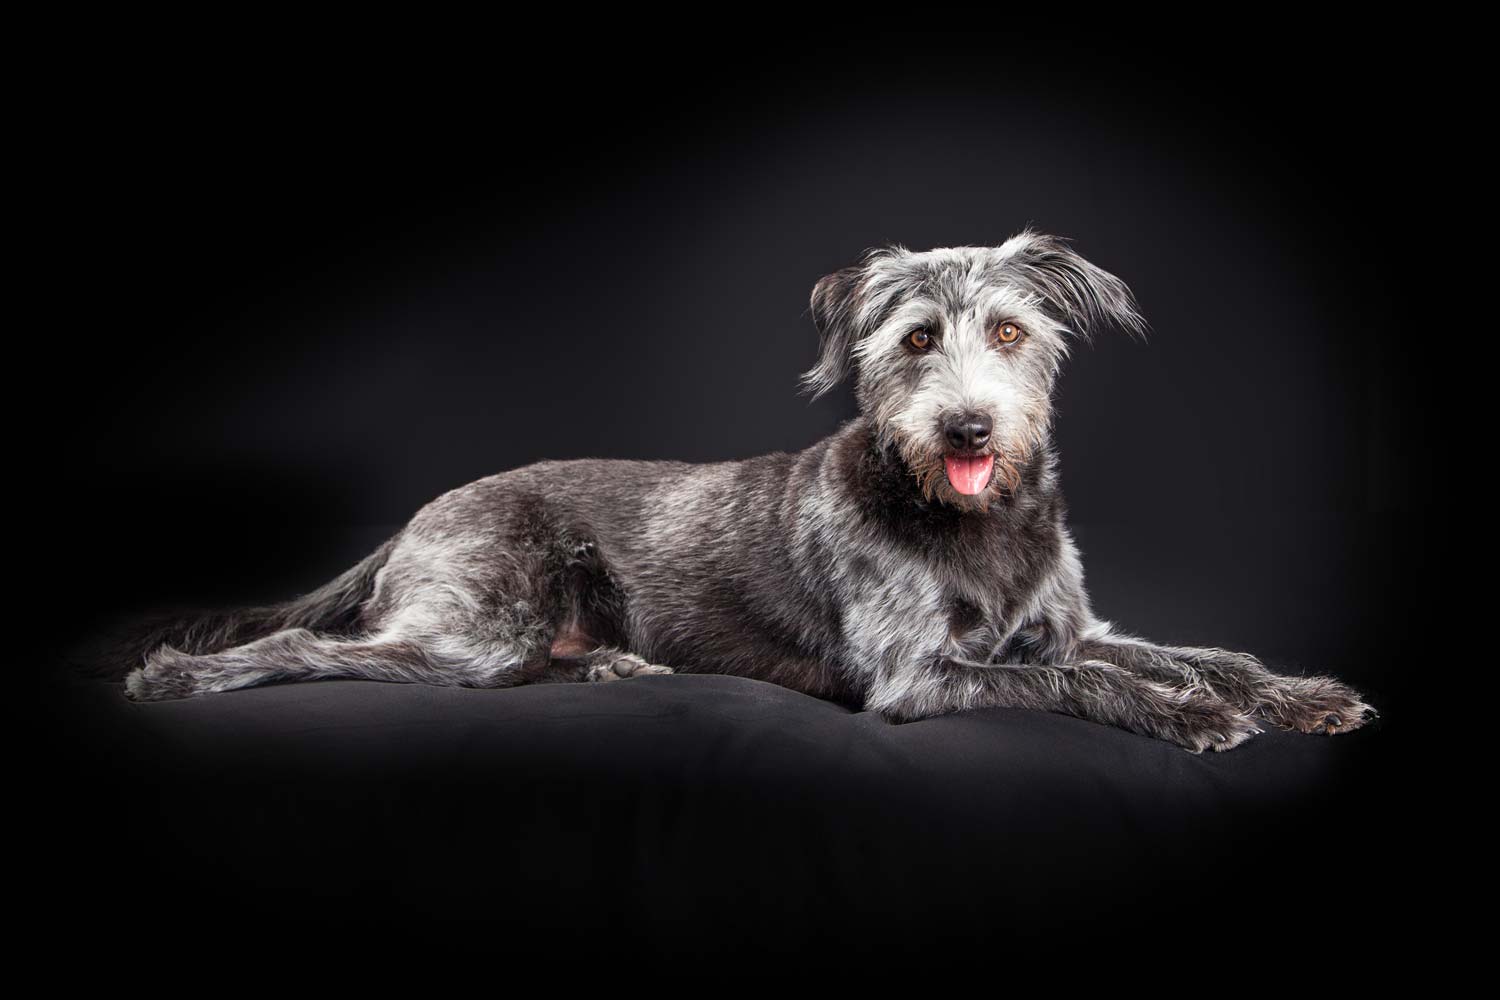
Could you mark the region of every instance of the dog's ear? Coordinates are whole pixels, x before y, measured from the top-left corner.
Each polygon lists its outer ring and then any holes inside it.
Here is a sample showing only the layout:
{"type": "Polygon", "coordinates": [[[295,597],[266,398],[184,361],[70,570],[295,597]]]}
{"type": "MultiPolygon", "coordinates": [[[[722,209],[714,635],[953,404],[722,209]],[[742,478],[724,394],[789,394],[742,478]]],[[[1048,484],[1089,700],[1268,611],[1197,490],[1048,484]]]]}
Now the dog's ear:
{"type": "Polygon", "coordinates": [[[1140,314],[1133,293],[1122,280],[1094,265],[1072,250],[1064,239],[1027,230],[1007,241],[1001,248],[1006,267],[1044,300],[1044,308],[1070,331],[1086,340],[1100,329],[1113,325],[1134,336],[1144,336],[1149,326],[1140,314]]]}
{"type": "Polygon", "coordinates": [[[847,376],[851,365],[851,352],[859,336],[859,298],[865,279],[866,269],[863,264],[842,269],[819,280],[813,288],[810,302],[813,319],[820,336],[819,358],[815,366],[804,374],[801,379],[804,390],[816,398],[833,388],[847,376]]]}

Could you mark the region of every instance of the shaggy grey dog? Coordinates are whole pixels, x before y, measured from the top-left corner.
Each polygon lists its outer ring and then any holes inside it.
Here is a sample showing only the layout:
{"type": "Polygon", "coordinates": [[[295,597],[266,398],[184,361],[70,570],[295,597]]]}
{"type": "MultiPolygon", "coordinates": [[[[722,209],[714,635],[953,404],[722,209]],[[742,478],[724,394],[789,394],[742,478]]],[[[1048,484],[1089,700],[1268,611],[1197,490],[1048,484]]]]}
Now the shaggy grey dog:
{"type": "Polygon", "coordinates": [[[1245,652],[1157,645],[1119,632],[1091,612],[1078,555],[1065,523],[1051,432],[1051,392],[1070,340],[1105,326],[1144,329],[1129,288],[1052,237],[1027,230],[994,248],[880,249],[816,284],[811,301],[822,349],[804,384],[819,394],[853,373],[861,415],[806,451],[711,464],[585,460],[544,462],[479,480],[435,499],[379,550],[326,586],[294,602],[168,625],[145,639],[125,686],[135,700],[169,699],[278,681],[341,677],[483,688],[547,681],[609,681],[677,670],[745,675],[906,720],[986,706],[1033,708],[1078,716],[1199,750],[1232,748],[1258,732],[1257,719],[1306,732],[1339,733],[1358,728],[1372,713],[1359,694],[1332,678],[1277,676],[1245,652]]]}

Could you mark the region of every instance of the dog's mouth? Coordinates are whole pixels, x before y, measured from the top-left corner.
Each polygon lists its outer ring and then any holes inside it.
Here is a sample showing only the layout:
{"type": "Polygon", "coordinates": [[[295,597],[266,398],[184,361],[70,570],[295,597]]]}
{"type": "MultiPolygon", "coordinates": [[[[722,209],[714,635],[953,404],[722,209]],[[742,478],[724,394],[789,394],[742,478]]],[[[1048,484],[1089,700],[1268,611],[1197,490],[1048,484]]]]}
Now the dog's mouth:
{"type": "Polygon", "coordinates": [[[973,455],[947,454],[944,458],[945,470],[948,481],[954,490],[962,495],[973,496],[982,492],[990,482],[993,472],[994,456],[989,454],[973,455]]]}

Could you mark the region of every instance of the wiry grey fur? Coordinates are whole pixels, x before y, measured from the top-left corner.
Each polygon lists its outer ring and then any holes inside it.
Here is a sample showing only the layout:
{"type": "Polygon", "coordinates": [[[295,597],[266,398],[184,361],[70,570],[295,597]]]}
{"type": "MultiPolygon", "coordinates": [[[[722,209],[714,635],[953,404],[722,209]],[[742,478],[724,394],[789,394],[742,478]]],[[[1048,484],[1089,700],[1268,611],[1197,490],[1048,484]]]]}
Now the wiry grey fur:
{"type": "Polygon", "coordinates": [[[711,464],[585,460],[540,463],[480,480],[435,499],[378,551],[327,587],[288,604],[186,623],[152,633],[126,683],[130,698],[150,700],[225,691],[265,682],[334,677],[485,687],[560,680],[605,680],[675,670],[746,675],[908,720],[984,706],[1012,706],[1066,713],[1170,741],[1193,751],[1231,749],[1258,731],[1257,719],[1310,733],[1358,729],[1371,711],[1356,692],[1329,677],[1279,677],[1245,653],[1155,645],[1117,632],[1091,613],[1078,555],[1065,525],[1051,432],[1051,389],[1071,340],[1107,326],[1144,330],[1130,289],[1053,238],[1027,230],[995,248],[881,249],[816,284],[811,303],[823,346],[804,384],[821,393],[853,372],[862,415],[806,451],[711,464]],[[994,457],[993,476],[976,496],[958,493],[943,471],[957,418],[986,420],[993,433],[975,451],[994,457]],[[1001,344],[991,335],[1003,321],[1025,330],[1016,343],[1001,344]],[[931,333],[930,349],[914,350],[909,337],[918,327],[931,333]]]}

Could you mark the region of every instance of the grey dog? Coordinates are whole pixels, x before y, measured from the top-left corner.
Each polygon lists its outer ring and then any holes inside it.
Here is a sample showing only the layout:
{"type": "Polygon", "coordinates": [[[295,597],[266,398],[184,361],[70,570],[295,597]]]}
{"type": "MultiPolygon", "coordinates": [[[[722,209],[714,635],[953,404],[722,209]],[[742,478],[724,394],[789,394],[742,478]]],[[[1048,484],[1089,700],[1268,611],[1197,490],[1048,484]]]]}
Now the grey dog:
{"type": "Polygon", "coordinates": [[[1258,720],[1305,732],[1340,733],[1358,728],[1375,713],[1352,688],[1328,677],[1278,676],[1245,652],[1157,645],[1119,632],[1091,612],[1078,553],[1066,527],[1052,438],[1051,391],[1071,340],[1111,325],[1137,332],[1145,327],[1129,287],[1050,236],[1026,230],[996,247],[871,250],[855,265],[817,281],[810,304],[821,338],[819,359],[803,383],[818,395],[853,373],[860,415],[806,451],[709,464],[584,459],[542,462],[482,479],[433,500],[376,552],[332,582],[296,601],[165,625],[143,639],[125,690],[135,700],[169,699],[271,682],[339,677],[475,687],[562,681],[608,681],[676,671],[724,673],[756,678],[905,721],[981,707],[1018,707],[1064,713],[1162,739],[1194,751],[1231,749],[1259,731],[1258,720]]]}

